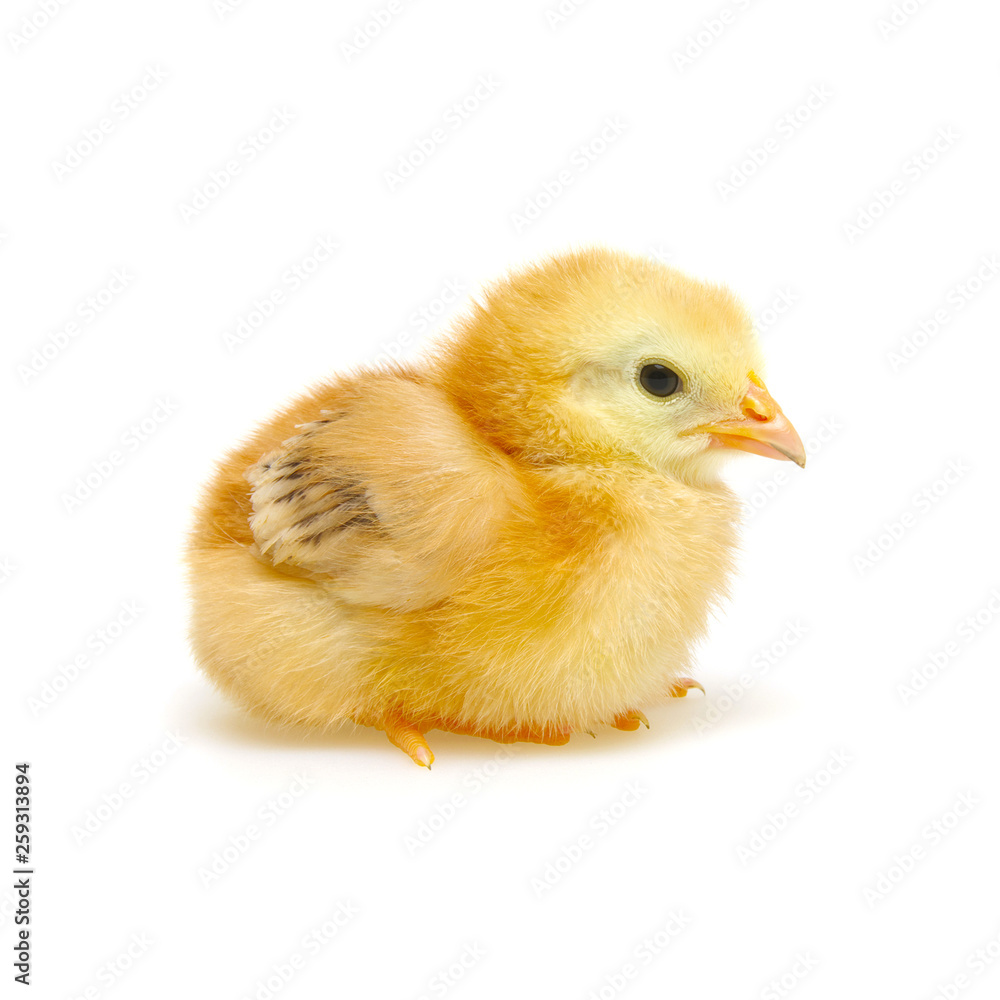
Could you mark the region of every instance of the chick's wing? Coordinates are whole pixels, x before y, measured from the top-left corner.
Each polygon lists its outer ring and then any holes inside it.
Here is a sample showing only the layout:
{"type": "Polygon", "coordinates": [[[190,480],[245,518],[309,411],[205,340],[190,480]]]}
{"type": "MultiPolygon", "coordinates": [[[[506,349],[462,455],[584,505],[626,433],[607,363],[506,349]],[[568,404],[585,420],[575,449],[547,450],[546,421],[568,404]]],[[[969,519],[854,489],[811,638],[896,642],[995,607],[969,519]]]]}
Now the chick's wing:
{"type": "Polygon", "coordinates": [[[486,445],[435,388],[397,376],[387,376],[334,402],[246,471],[253,511],[250,521],[257,556],[283,573],[316,578],[346,602],[408,610],[430,606],[452,595],[474,562],[487,551],[510,508],[516,482],[504,456],[486,445]]]}

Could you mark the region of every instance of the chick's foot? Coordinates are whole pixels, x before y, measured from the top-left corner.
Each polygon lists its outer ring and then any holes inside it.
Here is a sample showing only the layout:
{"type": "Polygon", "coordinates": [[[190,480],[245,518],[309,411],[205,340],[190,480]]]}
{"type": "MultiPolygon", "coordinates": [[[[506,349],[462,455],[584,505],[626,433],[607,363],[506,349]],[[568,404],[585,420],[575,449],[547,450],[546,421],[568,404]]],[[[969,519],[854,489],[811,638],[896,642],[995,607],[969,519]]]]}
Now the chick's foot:
{"type": "Polygon", "coordinates": [[[407,754],[416,763],[430,770],[434,757],[422,732],[415,726],[407,723],[397,716],[387,717],[379,728],[384,730],[390,742],[407,754]]]}
{"type": "Polygon", "coordinates": [[[644,713],[638,710],[630,710],[616,715],[611,725],[615,728],[624,731],[634,731],[638,729],[640,725],[644,725],[648,730],[650,724],[644,713]]]}
{"type": "Polygon", "coordinates": [[[668,687],[667,691],[668,697],[685,697],[690,689],[696,688],[705,694],[705,688],[698,682],[690,678],[680,678],[668,687]]]}

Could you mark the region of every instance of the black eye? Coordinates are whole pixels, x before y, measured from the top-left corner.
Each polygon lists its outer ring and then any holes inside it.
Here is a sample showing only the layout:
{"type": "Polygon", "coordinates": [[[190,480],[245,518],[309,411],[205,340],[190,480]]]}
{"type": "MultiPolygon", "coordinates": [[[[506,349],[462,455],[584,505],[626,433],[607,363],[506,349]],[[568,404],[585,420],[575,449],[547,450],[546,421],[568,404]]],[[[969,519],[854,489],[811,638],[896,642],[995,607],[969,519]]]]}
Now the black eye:
{"type": "Polygon", "coordinates": [[[659,397],[667,397],[678,391],[681,385],[680,377],[671,369],[664,365],[656,363],[652,363],[644,366],[640,371],[639,380],[643,388],[652,395],[659,397]]]}

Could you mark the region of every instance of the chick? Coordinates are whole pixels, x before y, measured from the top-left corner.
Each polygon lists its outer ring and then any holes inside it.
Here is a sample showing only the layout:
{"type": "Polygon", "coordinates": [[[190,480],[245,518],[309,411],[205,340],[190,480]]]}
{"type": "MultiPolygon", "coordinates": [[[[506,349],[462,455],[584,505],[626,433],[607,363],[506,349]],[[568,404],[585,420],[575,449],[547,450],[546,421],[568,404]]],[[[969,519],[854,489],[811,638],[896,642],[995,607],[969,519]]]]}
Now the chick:
{"type": "Polygon", "coordinates": [[[338,375],[297,399],[225,458],[200,503],[187,554],[193,601],[192,646],[202,668],[241,704],[271,721],[325,728],[349,721],[380,729],[418,764],[429,767],[434,759],[424,735],[430,729],[555,745],[604,724],[631,730],[646,720],[639,707],[688,690],[693,645],[705,632],[710,609],[724,596],[733,561],[739,502],[718,477],[724,459],[734,448],[805,465],[803,443],[760,379],[763,362],[749,315],[725,288],[698,282],[656,262],[599,248],[551,259],[498,282],[426,359],[338,375]]]}

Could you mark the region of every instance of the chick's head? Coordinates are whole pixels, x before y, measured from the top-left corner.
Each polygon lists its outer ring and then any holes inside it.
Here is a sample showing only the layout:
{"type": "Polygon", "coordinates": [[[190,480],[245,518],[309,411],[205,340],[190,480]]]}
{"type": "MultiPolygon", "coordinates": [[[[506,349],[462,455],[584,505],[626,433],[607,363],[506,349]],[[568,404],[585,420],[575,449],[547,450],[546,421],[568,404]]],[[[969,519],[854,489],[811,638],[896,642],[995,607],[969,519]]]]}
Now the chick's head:
{"type": "Polygon", "coordinates": [[[589,250],[545,261],[492,287],[440,356],[445,386],[462,410],[496,445],[531,462],[639,463],[686,482],[710,482],[716,478],[722,461],[734,448],[805,464],[802,442],[760,380],[764,362],[749,314],[727,289],[694,280],[655,261],[605,250],[589,250]]]}

